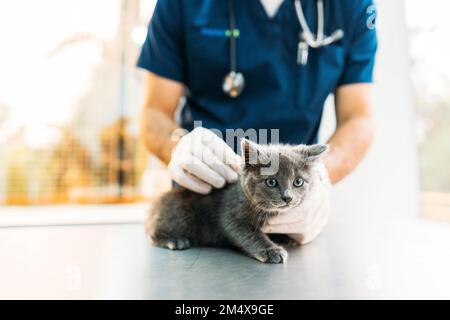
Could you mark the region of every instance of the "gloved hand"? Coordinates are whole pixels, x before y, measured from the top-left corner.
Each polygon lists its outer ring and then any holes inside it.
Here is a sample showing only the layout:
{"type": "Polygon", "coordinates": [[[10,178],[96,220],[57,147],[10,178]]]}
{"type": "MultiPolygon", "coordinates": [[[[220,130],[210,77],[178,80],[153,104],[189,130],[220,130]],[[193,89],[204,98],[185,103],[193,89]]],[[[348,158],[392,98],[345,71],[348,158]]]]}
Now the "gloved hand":
{"type": "Polygon", "coordinates": [[[305,244],[316,238],[327,224],[330,211],[330,199],[331,185],[327,170],[323,164],[317,165],[317,177],[313,188],[311,188],[309,197],[299,206],[269,220],[267,225],[263,227],[263,232],[270,233],[275,233],[286,234],[295,240],[300,244],[305,244]]]}
{"type": "Polygon", "coordinates": [[[171,159],[168,165],[169,172],[173,180],[181,186],[198,193],[207,194],[214,188],[223,188],[227,182],[230,183],[237,181],[238,177],[237,171],[240,170],[241,162],[241,158],[220,138],[210,130],[202,127],[198,127],[182,137],[174,148],[171,159]]]}

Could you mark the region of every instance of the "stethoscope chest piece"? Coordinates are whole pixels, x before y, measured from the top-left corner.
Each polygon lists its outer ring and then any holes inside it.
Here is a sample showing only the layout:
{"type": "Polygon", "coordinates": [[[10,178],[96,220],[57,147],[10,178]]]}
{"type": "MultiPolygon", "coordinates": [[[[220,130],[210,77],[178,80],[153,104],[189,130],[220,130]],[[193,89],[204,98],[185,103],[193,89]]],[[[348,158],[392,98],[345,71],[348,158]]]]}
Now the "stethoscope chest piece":
{"type": "MultiPolygon", "coordinates": [[[[313,34],[307,23],[300,0],[295,0],[295,7],[298,20],[302,30],[298,45],[297,60],[298,64],[304,66],[308,64],[309,48],[318,49],[327,46],[343,38],[344,33],[341,29],[337,29],[329,36],[324,33],[324,0],[317,0],[317,35],[313,34]]],[[[233,3],[237,0],[229,0],[229,29],[230,55],[230,72],[225,76],[222,87],[223,91],[232,98],[238,97],[244,89],[245,81],[243,74],[237,71],[236,42],[236,38],[239,37],[239,31],[236,27],[235,4],[233,3]]]]}
{"type": "Polygon", "coordinates": [[[232,98],[235,98],[239,96],[243,90],[245,85],[245,80],[243,74],[239,72],[231,71],[225,77],[223,83],[223,91],[227,94],[232,98]]]}

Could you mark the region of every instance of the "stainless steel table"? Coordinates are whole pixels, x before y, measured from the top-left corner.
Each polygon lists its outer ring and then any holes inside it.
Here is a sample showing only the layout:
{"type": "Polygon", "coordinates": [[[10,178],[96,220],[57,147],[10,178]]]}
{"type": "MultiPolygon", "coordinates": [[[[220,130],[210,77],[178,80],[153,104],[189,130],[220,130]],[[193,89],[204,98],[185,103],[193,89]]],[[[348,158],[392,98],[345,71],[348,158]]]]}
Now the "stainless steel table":
{"type": "Polygon", "coordinates": [[[423,220],[390,220],[386,222],[354,219],[350,221],[334,218],[320,237],[314,242],[301,248],[291,250],[288,262],[283,265],[266,265],[229,250],[206,248],[197,248],[179,252],[175,252],[149,246],[141,224],[13,228],[0,228],[0,298],[60,298],[205,299],[304,299],[399,298],[450,298],[450,225],[423,220]]]}

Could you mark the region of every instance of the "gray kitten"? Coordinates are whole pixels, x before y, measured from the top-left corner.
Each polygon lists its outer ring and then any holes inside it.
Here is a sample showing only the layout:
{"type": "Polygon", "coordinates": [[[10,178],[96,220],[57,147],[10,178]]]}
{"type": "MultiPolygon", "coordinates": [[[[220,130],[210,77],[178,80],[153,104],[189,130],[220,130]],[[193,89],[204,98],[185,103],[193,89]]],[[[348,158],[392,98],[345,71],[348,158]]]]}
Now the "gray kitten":
{"type": "Polygon", "coordinates": [[[259,145],[244,139],[241,144],[241,148],[244,162],[239,182],[214,190],[209,195],[203,195],[181,188],[171,190],[161,197],[153,207],[146,225],[148,234],[155,245],[174,250],[181,250],[194,246],[237,247],[251,257],[265,263],[283,263],[289,255],[281,245],[289,245],[295,242],[285,235],[266,235],[261,230],[267,220],[301,204],[307,196],[315,180],[317,173],[314,169],[320,159],[328,149],[327,145],[296,146],[280,145],[259,145]],[[266,172],[273,164],[278,160],[276,172],[266,172]]]}

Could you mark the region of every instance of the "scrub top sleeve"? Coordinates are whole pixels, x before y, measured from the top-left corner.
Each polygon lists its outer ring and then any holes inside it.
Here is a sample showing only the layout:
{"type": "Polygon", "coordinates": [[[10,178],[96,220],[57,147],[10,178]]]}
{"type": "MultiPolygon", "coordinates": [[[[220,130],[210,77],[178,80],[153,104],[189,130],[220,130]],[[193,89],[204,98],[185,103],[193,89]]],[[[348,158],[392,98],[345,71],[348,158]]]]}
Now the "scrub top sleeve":
{"type": "Polygon", "coordinates": [[[349,42],[344,70],[340,78],[338,85],[343,85],[357,83],[369,83],[373,82],[373,72],[377,47],[377,38],[375,26],[376,8],[372,0],[362,0],[355,2],[359,4],[353,12],[355,13],[350,26],[349,42]]]}
{"type": "Polygon", "coordinates": [[[185,74],[184,29],[182,9],[182,1],[176,0],[158,0],[153,15],[149,24],[147,36],[138,59],[137,66],[147,70],[165,78],[180,82],[185,83],[185,74]]]}

